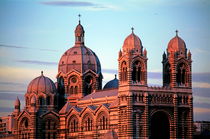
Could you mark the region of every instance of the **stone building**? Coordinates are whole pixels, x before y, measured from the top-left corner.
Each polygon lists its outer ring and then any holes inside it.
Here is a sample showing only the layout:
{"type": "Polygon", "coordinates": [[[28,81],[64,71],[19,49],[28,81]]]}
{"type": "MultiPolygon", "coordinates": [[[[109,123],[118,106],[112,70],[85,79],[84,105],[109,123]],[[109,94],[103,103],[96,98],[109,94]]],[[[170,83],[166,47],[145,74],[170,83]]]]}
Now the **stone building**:
{"type": "Polygon", "coordinates": [[[118,69],[119,81],[116,77],[110,81],[102,88],[102,83],[103,75],[102,75],[100,62],[96,54],[89,48],[85,46],[85,31],[79,20],[79,24],[75,28],[75,44],[62,55],[58,65],[57,83],[56,84],[50,79],[42,74],[30,82],[25,96],[25,105],[24,109],[20,110],[20,102],[18,98],[15,102],[15,107],[12,114],[14,123],[12,132],[17,139],[27,139],[42,138],[53,139],[57,138],[61,139],[92,138],[105,138],[109,139],[116,138],[168,139],[183,138],[192,139],[193,123],[192,85],[191,78],[191,53],[187,49],[184,41],[179,37],[177,31],[175,37],[170,40],[166,52],[163,53],[163,87],[150,87],[147,83],[147,52],[138,36],[134,33],[133,28],[131,33],[124,41],[122,48],[118,54],[118,69]]]}

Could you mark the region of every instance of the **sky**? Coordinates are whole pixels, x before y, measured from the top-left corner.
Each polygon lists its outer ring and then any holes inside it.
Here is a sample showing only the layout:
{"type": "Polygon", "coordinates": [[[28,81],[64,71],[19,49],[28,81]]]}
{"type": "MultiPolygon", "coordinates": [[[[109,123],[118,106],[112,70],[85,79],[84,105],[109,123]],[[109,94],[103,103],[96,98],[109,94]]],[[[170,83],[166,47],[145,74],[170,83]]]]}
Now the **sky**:
{"type": "Polygon", "coordinates": [[[162,86],[162,54],[167,48],[168,43],[175,35],[175,30],[179,30],[179,35],[185,42],[188,49],[192,54],[193,63],[192,67],[193,81],[194,111],[194,120],[210,120],[210,66],[209,62],[210,50],[210,1],[206,0],[110,0],[22,0],[0,0],[0,81],[0,116],[4,116],[12,112],[14,100],[19,96],[23,109],[24,105],[24,95],[31,80],[40,75],[40,73],[43,69],[45,76],[49,77],[56,82],[57,66],[60,58],[65,51],[74,45],[74,30],[78,22],[78,14],[81,14],[81,23],[85,30],[85,45],[93,50],[97,55],[101,63],[104,78],[103,84],[114,78],[114,76],[117,72],[118,64],[117,59],[119,50],[121,49],[125,38],[131,33],[131,27],[134,27],[134,33],[140,37],[144,48],[146,48],[148,53],[148,71],[149,77],[148,82],[150,86],[162,86]]]}

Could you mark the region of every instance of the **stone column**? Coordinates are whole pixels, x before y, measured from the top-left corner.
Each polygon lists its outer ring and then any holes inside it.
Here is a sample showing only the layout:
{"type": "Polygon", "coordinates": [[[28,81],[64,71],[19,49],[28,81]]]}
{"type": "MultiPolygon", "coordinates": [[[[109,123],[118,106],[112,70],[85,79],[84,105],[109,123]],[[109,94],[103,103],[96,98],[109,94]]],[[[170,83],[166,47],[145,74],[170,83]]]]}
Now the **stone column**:
{"type": "Polygon", "coordinates": [[[128,103],[127,110],[127,134],[128,138],[133,138],[133,121],[134,121],[133,117],[133,113],[132,100],[132,96],[127,96],[128,101],[127,99],[128,103]]]}
{"type": "Polygon", "coordinates": [[[177,94],[174,94],[173,98],[174,108],[174,115],[173,120],[174,118],[172,127],[173,129],[173,134],[172,138],[176,139],[177,137],[177,132],[178,118],[178,110],[177,106],[178,102],[177,98],[177,94]]]}
{"type": "Polygon", "coordinates": [[[143,123],[144,121],[143,126],[143,137],[144,139],[148,139],[149,137],[149,133],[148,135],[149,131],[149,127],[148,129],[149,125],[147,124],[149,124],[148,119],[149,118],[148,115],[148,94],[146,91],[144,94],[144,102],[145,106],[144,113],[142,117],[143,123]]]}
{"type": "Polygon", "coordinates": [[[189,139],[192,139],[193,137],[193,98],[191,94],[188,98],[188,103],[190,106],[189,111],[187,115],[188,115],[187,119],[188,131],[188,135],[187,135],[189,139]]]}
{"type": "Polygon", "coordinates": [[[31,120],[30,127],[31,130],[30,139],[36,139],[36,133],[37,135],[36,130],[37,123],[36,119],[37,121],[36,116],[36,112],[32,112],[30,122],[31,120]]]}

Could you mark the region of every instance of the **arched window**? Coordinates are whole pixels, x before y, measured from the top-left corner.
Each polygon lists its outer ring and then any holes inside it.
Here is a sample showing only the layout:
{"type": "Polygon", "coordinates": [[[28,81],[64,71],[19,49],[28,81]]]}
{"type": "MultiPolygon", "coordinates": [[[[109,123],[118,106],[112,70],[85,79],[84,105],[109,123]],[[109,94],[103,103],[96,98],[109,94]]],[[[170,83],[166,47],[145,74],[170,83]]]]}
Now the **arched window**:
{"type": "Polygon", "coordinates": [[[93,129],[93,119],[89,116],[91,115],[87,114],[84,116],[83,123],[83,130],[86,131],[92,131],[93,129]]]}
{"type": "Polygon", "coordinates": [[[121,81],[127,81],[127,66],[125,60],[123,63],[122,61],[121,70],[122,70],[121,73],[121,81]]]}
{"type": "Polygon", "coordinates": [[[51,105],[51,100],[50,96],[47,96],[46,103],[47,101],[47,105],[51,105]]]}
{"type": "Polygon", "coordinates": [[[29,119],[25,117],[25,118],[22,119],[19,126],[20,134],[19,135],[21,136],[18,136],[22,139],[29,139],[30,137],[30,131],[28,125],[29,127],[29,119]]]}
{"type": "Polygon", "coordinates": [[[30,105],[29,104],[29,99],[30,98],[26,97],[26,106],[30,105]]]}
{"type": "Polygon", "coordinates": [[[44,133],[43,138],[50,139],[56,139],[57,134],[57,130],[58,124],[57,126],[56,120],[52,119],[53,118],[49,118],[45,120],[43,125],[44,129],[43,127],[44,131],[43,129],[44,133]]]}
{"type": "Polygon", "coordinates": [[[72,132],[77,132],[78,130],[78,118],[74,115],[70,118],[69,127],[69,131],[72,132]]]}
{"type": "Polygon", "coordinates": [[[142,75],[141,75],[142,73],[142,69],[140,61],[135,61],[132,66],[133,69],[132,74],[132,81],[136,82],[140,82],[142,79],[142,75]]]}
{"type": "Polygon", "coordinates": [[[169,85],[171,80],[170,73],[170,65],[168,62],[165,67],[164,78],[164,83],[167,85],[169,85]]]}
{"type": "Polygon", "coordinates": [[[108,129],[108,119],[105,113],[103,112],[102,112],[98,115],[97,122],[97,126],[99,130],[104,130],[108,129]]]}
{"type": "Polygon", "coordinates": [[[179,65],[178,63],[177,69],[177,73],[176,77],[177,85],[180,86],[185,85],[186,81],[186,67],[184,63],[180,63],[179,65]]]}
{"type": "Polygon", "coordinates": [[[85,77],[85,95],[86,95],[90,94],[93,90],[93,77],[89,75],[85,77]]]}
{"type": "Polygon", "coordinates": [[[78,86],[75,86],[74,93],[75,94],[79,93],[78,92],[78,86]]]}
{"type": "Polygon", "coordinates": [[[70,94],[73,94],[73,86],[71,86],[70,89],[70,94]]]}
{"type": "Polygon", "coordinates": [[[39,103],[40,107],[42,105],[44,105],[44,98],[43,97],[39,97],[39,103]]]}

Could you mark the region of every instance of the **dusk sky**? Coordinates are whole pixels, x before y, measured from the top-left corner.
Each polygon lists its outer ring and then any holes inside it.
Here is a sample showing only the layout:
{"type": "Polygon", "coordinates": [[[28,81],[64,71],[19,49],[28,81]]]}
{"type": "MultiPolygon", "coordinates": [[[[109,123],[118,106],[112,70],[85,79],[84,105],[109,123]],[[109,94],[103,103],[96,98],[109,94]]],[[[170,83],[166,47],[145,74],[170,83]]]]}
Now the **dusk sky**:
{"type": "Polygon", "coordinates": [[[78,14],[81,14],[81,23],[85,30],[85,45],[93,50],[97,55],[101,63],[104,78],[103,81],[104,85],[108,81],[114,78],[114,74],[117,74],[118,64],[117,59],[119,50],[121,49],[125,38],[131,33],[131,27],[134,27],[134,33],[139,36],[148,53],[148,70],[149,76],[148,83],[152,86],[162,86],[162,53],[166,50],[168,43],[175,35],[175,30],[179,31],[179,35],[185,42],[188,49],[192,52],[193,65],[192,63],[193,79],[194,113],[194,120],[210,120],[210,52],[210,0],[78,0],[0,0],[0,96],[0,116],[7,115],[13,111],[13,104],[17,96],[21,99],[21,106],[24,107],[24,95],[31,80],[40,75],[43,69],[44,75],[56,82],[57,66],[60,58],[65,51],[74,45],[74,32],[75,28],[78,23],[78,14]]]}

